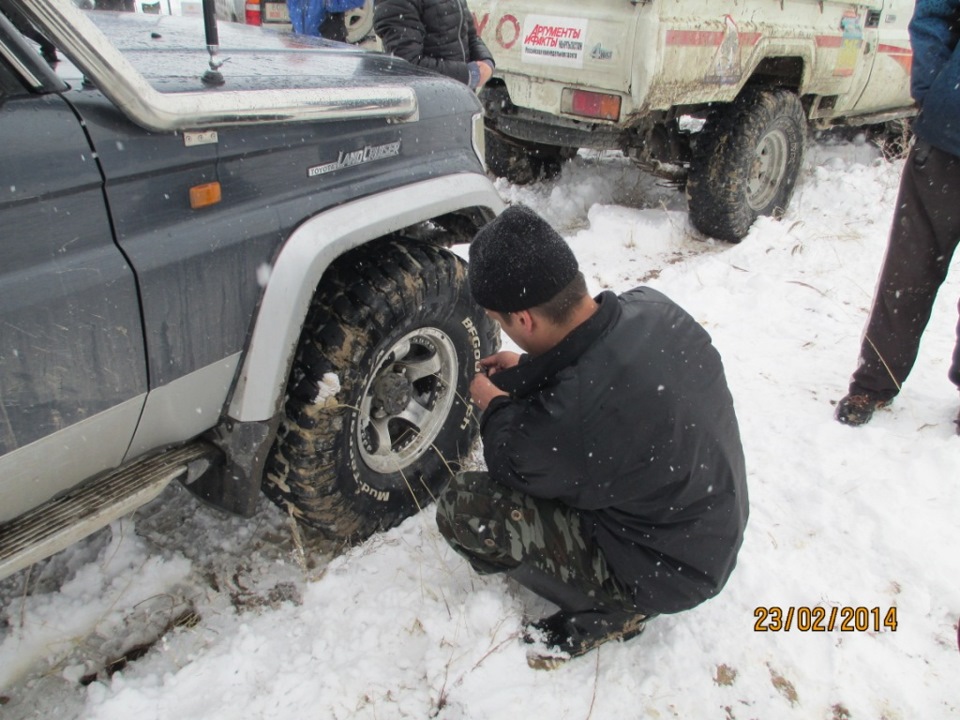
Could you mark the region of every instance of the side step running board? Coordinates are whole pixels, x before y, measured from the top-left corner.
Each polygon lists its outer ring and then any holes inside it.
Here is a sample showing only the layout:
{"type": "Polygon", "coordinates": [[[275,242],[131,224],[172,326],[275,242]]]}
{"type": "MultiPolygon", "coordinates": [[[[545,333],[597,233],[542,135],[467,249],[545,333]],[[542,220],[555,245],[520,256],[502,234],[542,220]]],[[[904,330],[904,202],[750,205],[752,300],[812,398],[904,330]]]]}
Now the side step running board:
{"type": "Polygon", "coordinates": [[[191,463],[220,457],[220,450],[205,442],[196,442],[171,451],[126,465],[70,491],[19,517],[0,526],[0,578],[5,577],[61,550],[152,500],[172,481],[186,474],[191,463]]]}

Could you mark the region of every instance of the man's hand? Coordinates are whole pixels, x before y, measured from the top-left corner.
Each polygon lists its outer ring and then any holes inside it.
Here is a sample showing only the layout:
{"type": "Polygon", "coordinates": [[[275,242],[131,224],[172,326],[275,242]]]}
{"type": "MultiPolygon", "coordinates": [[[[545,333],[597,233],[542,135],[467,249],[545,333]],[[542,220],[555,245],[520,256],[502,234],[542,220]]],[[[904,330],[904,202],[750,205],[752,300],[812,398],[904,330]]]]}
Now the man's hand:
{"type": "Polygon", "coordinates": [[[490,402],[496,397],[501,396],[508,396],[508,394],[493,384],[487,375],[478,372],[474,377],[470,385],[470,392],[472,401],[476,404],[481,411],[485,411],[490,402]]]}
{"type": "Polygon", "coordinates": [[[480,61],[477,63],[480,74],[480,78],[477,87],[478,90],[483,87],[493,74],[493,68],[487,61],[480,61]]]}
{"type": "Polygon", "coordinates": [[[511,368],[518,364],[520,357],[519,353],[508,351],[502,351],[480,360],[480,365],[487,375],[493,375],[497,372],[511,368]]]}

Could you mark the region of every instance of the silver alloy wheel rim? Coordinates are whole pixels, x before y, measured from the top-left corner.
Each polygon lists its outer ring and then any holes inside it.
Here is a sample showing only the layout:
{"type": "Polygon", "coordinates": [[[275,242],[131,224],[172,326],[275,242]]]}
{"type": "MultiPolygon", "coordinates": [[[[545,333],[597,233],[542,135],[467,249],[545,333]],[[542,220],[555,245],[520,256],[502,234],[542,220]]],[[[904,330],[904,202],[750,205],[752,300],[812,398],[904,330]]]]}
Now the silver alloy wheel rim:
{"type": "Polygon", "coordinates": [[[363,393],[357,426],[357,438],[361,459],[372,470],[385,474],[400,471],[422,456],[433,444],[443,427],[455,399],[458,364],[456,348],[450,337],[438,329],[430,327],[415,330],[403,336],[380,358],[363,393]]]}
{"type": "Polygon", "coordinates": [[[789,143],[783,130],[773,130],[765,135],[758,144],[747,185],[747,202],[753,211],[763,211],[777,195],[786,173],[789,143]]]}

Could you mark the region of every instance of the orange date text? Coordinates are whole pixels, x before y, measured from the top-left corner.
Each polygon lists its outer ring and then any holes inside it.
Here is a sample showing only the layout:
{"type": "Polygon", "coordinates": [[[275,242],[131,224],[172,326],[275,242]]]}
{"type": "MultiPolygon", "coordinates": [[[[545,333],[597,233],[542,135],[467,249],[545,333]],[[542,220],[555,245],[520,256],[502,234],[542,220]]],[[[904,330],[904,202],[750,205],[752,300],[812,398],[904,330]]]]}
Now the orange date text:
{"type": "Polygon", "coordinates": [[[787,632],[793,630],[804,632],[872,632],[897,631],[897,608],[838,606],[829,607],[817,606],[790,606],[786,607],[774,606],[764,607],[756,607],[754,613],[755,621],[754,630],[758,632],[787,632]]]}

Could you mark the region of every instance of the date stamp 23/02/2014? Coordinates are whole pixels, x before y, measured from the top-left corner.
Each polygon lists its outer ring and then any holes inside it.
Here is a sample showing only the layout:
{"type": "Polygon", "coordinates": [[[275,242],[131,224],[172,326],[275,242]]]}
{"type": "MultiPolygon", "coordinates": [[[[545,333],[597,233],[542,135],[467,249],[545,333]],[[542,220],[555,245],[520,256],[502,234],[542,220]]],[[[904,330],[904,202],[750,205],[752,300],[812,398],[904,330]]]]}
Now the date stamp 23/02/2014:
{"type": "Polygon", "coordinates": [[[808,607],[804,606],[790,606],[783,608],[779,606],[761,606],[754,609],[754,630],[758,632],[772,632],[797,630],[803,632],[881,632],[888,631],[895,632],[897,628],[897,607],[886,608],[857,606],[808,607]]]}

